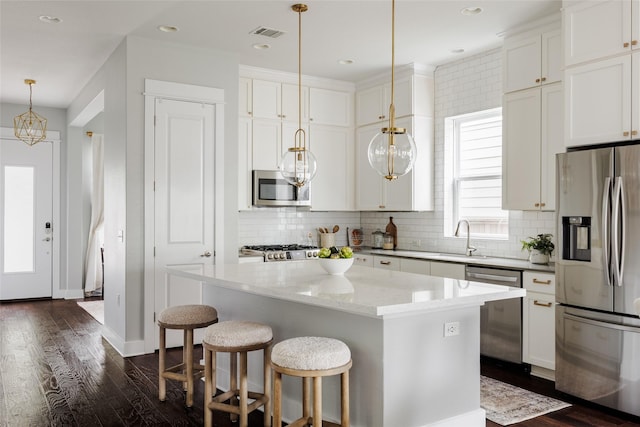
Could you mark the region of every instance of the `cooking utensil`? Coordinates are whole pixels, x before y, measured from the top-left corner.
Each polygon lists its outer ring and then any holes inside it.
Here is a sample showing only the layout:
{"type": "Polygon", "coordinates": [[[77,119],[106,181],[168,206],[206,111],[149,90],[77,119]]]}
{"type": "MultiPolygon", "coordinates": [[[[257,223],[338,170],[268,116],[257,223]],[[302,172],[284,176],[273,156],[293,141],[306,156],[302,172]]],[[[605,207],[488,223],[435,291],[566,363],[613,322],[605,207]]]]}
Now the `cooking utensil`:
{"type": "Polygon", "coordinates": [[[333,229],[333,233],[337,233],[339,231],[339,227],[338,225],[334,225],[333,229]]]}
{"type": "Polygon", "coordinates": [[[324,233],[324,229],[322,227],[318,227],[319,234],[320,232],[321,234],[324,233]]]}

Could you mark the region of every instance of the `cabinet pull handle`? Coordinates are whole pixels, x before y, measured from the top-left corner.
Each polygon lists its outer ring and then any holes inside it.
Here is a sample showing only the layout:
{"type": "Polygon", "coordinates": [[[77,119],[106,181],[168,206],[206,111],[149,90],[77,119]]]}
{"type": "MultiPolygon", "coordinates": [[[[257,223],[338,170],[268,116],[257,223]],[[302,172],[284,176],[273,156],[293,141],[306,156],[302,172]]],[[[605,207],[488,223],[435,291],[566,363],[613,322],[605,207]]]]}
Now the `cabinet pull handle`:
{"type": "Polygon", "coordinates": [[[626,41],[623,45],[624,48],[628,48],[629,47],[629,43],[627,42],[626,41]]]}
{"type": "Polygon", "coordinates": [[[542,303],[537,300],[534,300],[534,305],[535,305],[543,307],[547,307],[548,308],[552,306],[552,302],[542,303]]]}
{"type": "Polygon", "coordinates": [[[536,278],[534,278],[532,283],[546,285],[550,285],[552,281],[550,280],[540,280],[536,278]]]}
{"type": "Polygon", "coordinates": [[[541,204],[540,202],[540,206],[542,207],[545,207],[546,205],[546,204],[542,202],[541,204]]]}
{"type": "Polygon", "coordinates": [[[638,44],[638,41],[636,40],[632,40],[631,45],[634,46],[638,44]]]}
{"type": "Polygon", "coordinates": [[[535,81],[536,83],[540,83],[541,79],[539,78],[538,77],[535,81]]]}
{"type": "Polygon", "coordinates": [[[540,207],[540,203],[535,203],[534,206],[536,207],[540,207]]]}
{"type": "Polygon", "coordinates": [[[624,131],[623,134],[623,136],[627,137],[628,135],[629,137],[629,132],[628,131],[624,131]]]}
{"type": "Polygon", "coordinates": [[[252,114],[252,112],[250,111],[248,111],[248,115],[251,116],[252,114]]]}
{"type": "Polygon", "coordinates": [[[546,81],[546,77],[542,77],[541,81],[544,82],[546,81]]]}
{"type": "Polygon", "coordinates": [[[385,207],[385,205],[379,205],[380,210],[381,209],[384,209],[385,207]]]}
{"type": "Polygon", "coordinates": [[[385,265],[389,265],[392,263],[389,261],[380,261],[380,264],[385,265]]]}
{"type": "Polygon", "coordinates": [[[634,129],[631,133],[631,135],[635,136],[636,135],[639,133],[635,130],[634,129]]]}

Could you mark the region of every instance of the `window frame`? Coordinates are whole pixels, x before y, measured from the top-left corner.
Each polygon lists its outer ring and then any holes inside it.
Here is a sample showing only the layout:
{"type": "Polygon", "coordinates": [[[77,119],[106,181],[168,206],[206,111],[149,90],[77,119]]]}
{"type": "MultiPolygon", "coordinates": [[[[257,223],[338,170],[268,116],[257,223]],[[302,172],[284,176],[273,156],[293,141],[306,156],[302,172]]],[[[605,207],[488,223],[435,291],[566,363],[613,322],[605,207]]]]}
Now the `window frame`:
{"type": "MultiPolygon", "coordinates": [[[[503,119],[502,112],[502,107],[498,107],[445,118],[445,142],[449,147],[445,146],[445,151],[450,150],[449,159],[444,167],[449,169],[449,173],[445,173],[445,183],[450,189],[450,200],[445,202],[445,224],[444,231],[446,237],[453,237],[458,220],[465,219],[460,216],[460,203],[461,185],[467,182],[478,182],[492,180],[503,180],[503,173],[495,174],[460,176],[461,151],[460,130],[463,124],[472,121],[486,119],[499,118],[501,123],[503,119]]],[[[492,240],[508,240],[509,236],[508,221],[508,211],[503,210],[506,214],[502,217],[495,216],[495,224],[506,222],[506,234],[472,233],[473,238],[492,240]]],[[[502,192],[499,197],[502,199],[502,192]]],[[[501,143],[505,142],[501,138],[501,143]]]]}

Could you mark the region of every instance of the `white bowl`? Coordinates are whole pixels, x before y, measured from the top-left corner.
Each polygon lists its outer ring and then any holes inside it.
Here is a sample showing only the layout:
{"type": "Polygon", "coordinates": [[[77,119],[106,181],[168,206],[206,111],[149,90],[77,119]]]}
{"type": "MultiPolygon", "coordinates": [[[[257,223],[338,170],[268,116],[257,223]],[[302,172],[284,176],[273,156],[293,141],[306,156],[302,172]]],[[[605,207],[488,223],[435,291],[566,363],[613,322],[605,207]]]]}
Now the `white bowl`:
{"type": "Polygon", "coordinates": [[[345,273],[352,266],[353,262],[353,258],[340,258],[336,259],[326,258],[319,258],[318,261],[323,269],[330,275],[341,275],[345,273]]]}

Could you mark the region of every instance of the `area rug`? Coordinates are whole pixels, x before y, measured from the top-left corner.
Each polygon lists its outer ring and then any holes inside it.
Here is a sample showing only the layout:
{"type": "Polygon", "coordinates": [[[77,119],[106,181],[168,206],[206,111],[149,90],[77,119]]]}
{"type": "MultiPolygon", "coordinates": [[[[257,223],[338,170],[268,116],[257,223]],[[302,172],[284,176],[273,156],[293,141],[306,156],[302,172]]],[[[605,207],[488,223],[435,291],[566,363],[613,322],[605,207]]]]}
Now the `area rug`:
{"type": "Polygon", "coordinates": [[[530,419],[555,411],[571,406],[570,404],[504,383],[485,376],[481,376],[481,406],[486,412],[486,418],[501,425],[506,426],[530,419]]]}
{"type": "Polygon", "coordinates": [[[104,300],[94,300],[92,301],[77,301],[77,304],[101,324],[104,324],[104,300]]]}

